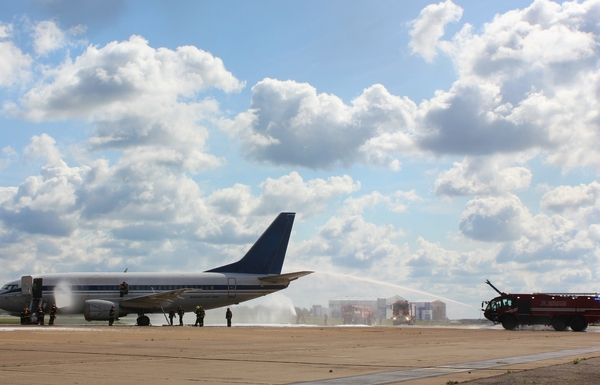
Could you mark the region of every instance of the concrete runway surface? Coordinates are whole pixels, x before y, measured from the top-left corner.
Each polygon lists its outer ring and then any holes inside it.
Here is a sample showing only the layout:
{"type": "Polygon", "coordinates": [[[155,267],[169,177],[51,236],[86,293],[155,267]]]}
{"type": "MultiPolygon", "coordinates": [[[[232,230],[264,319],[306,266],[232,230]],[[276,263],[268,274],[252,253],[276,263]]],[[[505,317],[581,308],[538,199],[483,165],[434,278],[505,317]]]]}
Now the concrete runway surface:
{"type": "Polygon", "coordinates": [[[536,330],[506,331],[500,328],[370,327],[279,327],[263,326],[205,327],[67,326],[5,326],[0,327],[0,377],[5,384],[87,384],[104,383],[119,384],[190,383],[213,384],[288,384],[299,383],[322,384],[442,384],[463,382],[507,373],[565,363],[578,359],[600,358],[600,335],[594,327],[583,333],[536,330]]]}

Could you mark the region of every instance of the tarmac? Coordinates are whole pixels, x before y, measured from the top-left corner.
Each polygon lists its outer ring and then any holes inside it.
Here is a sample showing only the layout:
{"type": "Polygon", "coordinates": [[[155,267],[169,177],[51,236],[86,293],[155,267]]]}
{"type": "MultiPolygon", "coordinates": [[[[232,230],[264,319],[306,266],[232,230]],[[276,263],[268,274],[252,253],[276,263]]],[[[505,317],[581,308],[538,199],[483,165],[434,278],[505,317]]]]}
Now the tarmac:
{"type": "MultiPolygon", "coordinates": [[[[580,332],[528,329],[509,332],[498,327],[428,327],[406,326],[399,327],[255,326],[237,326],[231,328],[223,327],[162,326],[140,327],[125,325],[59,326],[0,325],[0,375],[4,384],[91,384],[100,383],[123,384],[185,383],[216,384],[402,384],[436,385],[469,382],[491,384],[526,383],[517,374],[534,373],[533,369],[542,368],[548,373],[559,364],[568,364],[583,379],[585,367],[599,367],[590,363],[600,356],[600,328],[590,327],[587,332],[580,332]],[[515,378],[515,382],[506,382],[506,378],[515,378]]],[[[594,382],[598,374],[592,373],[594,382]]]]}

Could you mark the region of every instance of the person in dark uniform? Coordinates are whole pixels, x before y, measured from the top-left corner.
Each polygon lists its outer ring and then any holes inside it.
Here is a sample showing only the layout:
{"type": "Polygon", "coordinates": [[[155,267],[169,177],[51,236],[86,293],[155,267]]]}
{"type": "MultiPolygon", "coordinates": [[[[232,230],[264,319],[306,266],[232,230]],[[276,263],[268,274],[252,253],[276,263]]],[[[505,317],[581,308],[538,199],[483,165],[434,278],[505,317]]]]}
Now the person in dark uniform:
{"type": "Polygon", "coordinates": [[[31,321],[31,313],[29,309],[30,308],[25,308],[25,319],[24,317],[25,324],[29,324],[31,321]]]}
{"type": "Polygon", "coordinates": [[[44,309],[42,306],[38,305],[37,314],[37,318],[39,325],[44,325],[44,309]]]}
{"type": "Polygon", "coordinates": [[[183,326],[183,317],[185,313],[184,308],[183,310],[182,306],[179,306],[177,311],[179,318],[179,322],[180,326],[183,326]]]}
{"type": "Polygon", "coordinates": [[[195,326],[198,326],[203,327],[203,321],[205,316],[205,312],[202,306],[197,306],[195,311],[196,317],[196,321],[195,326]]]}
{"type": "Polygon", "coordinates": [[[54,321],[56,317],[57,307],[56,309],[56,304],[53,304],[51,308],[49,313],[50,317],[49,321],[49,325],[54,325],[54,321]]]}
{"type": "Polygon", "coordinates": [[[231,327],[232,312],[231,311],[228,307],[226,313],[227,327],[231,327]]]}
{"type": "Polygon", "coordinates": [[[172,306],[169,312],[169,321],[171,326],[173,326],[173,318],[174,318],[176,313],[175,312],[174,308],[172,306]]]}
{"type": "Polygon", "coordinates": [[[127,294],[128,294],[128,284],[124,281],[119,285],[120,297],[122,297],[127,294]]]}
{"type": "Polygon", "coordinates": [[[112,326],[114,322],[115,318],[115,308],[114,304],[111,308],[109,312],[109,326],[112,326]]]}
{"type": "Polygon", "coordinates": [[[27,308],[23,308],[22,313],[21,311],[20,319],[21,325],[25,324],[25,321],[27,308]]]}

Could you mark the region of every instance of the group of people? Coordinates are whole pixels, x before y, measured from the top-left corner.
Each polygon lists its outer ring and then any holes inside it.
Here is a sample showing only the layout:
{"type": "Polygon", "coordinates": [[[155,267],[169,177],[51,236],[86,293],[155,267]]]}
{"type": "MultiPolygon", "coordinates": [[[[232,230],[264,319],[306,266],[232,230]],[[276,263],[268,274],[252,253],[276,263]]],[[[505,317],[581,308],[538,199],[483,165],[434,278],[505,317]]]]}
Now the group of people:
{"type": "MultiPolygon", "coordinates": [[[[182,306],[177,307],[177,312],[172,306],[169,312],[169,321],[171,326],[173,326],[173,320],[176,314],[179,316],[179,326],[184,326],[183,319],[185,312],[182,306]]],[[[204,327],[204,318],[206,313],[203,307],[198,305],[194,312],[196,315],[196,321],[194,326],[199,327],[204,327]]],[[[232,312],[228,307],[226,313],[227,326],[231,328],[232,312]]]]}
{"type": "MultiPolygon", "coordinates": [[[[45,319],[45,307],[42,305],[38,305],[34,315],[35,315],[35,320],[34,324],[44,325],[45,319]]],[[[21,324],[32,324],[32,313],[29,308],[25,307],[21,313],[21,324]]],[[[56,316],[57,309],[56,304],[52,304],[52,305],[48,313],[50,317],[48,325],[54,325],[54,323],[56,316]]]]}

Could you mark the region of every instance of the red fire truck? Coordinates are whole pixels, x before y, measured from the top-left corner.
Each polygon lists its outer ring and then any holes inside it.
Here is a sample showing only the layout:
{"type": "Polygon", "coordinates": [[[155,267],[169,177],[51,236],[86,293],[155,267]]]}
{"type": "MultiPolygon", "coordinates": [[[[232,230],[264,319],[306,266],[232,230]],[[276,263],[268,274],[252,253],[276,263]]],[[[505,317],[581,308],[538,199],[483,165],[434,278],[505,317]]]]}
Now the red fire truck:
{"type": "Polygon", "coordinates": [[[346,305],[341,307],[342,318],[343,324],[363,324],[370,325],[374,324],[374,319],[373,308],[353,305],[346,305]]]}
{"type": "Polygon", "coordinates": [[[392,317],[393,325],[407,324],[410,325],[414,324],[414,318],[411,314],[411,310],[409,301],[404,300],[399,300],[391,305],[392,313],[392,317]]]}
{"type": "Polygon", "coordinates": [[[569,327],[574,331],[585,331],[590,323],[600,322],[600,296],[596,293],[545,293],[523,294],[513,294],[501,292],[486,279],[487,284],[491,286],[500,296],[482,304],[488,303],[483,313],[485,317],[495,323],[501,323],[505,329],[512,330],[518,325],[551,325],[556,331],[562,331],[569,327]]]}

